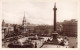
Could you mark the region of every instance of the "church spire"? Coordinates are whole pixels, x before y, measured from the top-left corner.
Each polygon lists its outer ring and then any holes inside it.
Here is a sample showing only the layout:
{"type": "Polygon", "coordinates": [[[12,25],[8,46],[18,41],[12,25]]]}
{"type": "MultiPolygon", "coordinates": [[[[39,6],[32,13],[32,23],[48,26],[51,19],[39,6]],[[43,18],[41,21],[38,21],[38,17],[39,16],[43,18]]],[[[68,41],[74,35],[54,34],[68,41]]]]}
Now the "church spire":
{"type": "Polygon", "coordinates": [[[27,24],[26,23],[25,12],[24,13],[23,22],[23,26],[27,24]]]}
{"type": "Polygon", "coordinates": [[[26,22],[25,13],[24,11],[24,14],[23,21],[26,22]]]}
{"type": "Polygon", "coordinates": [[[24,14],[23,21],[25,18],[25,12],[24,10],[24,14]]]}
{"type": "Polygon", "coordinates": [[[22,24],[24,29],[23,32],[24,33],[26,33],[26,23],[25,12],[24,13],[23,20],[22,24]]]}

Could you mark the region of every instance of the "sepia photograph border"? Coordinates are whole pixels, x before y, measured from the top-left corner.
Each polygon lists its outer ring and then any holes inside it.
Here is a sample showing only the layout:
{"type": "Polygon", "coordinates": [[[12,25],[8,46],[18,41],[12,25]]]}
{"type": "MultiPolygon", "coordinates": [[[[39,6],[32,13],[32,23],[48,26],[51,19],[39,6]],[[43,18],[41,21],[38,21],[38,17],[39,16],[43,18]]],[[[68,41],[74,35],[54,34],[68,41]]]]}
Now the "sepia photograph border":
{"type": "MultiPolygon", "coordinates": [[[[79,18],[80,14],[80,0],[77,0],[78,4],[78,10],[77,8],[78,14],[78,18],[77,16],[78,21],[77,30],[78,34],[77,32],[78,36],[78,41],[77,48],[2,48],[2,0],[0,0],[0,50],[80,50],[80,16],[79,18]]],[[[75,1],[73,0],[64,0],[67,1],[75,1]]],[[[58,0],[61,1],[63,0],[58,0]]]]}

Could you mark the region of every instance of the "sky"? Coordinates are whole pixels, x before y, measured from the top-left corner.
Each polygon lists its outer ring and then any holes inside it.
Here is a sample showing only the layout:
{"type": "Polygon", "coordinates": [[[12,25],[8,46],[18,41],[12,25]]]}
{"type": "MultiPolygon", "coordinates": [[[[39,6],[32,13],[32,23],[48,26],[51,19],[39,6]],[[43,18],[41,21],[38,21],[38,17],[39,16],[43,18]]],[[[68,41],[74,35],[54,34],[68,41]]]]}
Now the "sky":
{"type": "Polygon", "coordinates": [[[24,16],[24,11],[25,13],[25,15],[27,23],[30,22],[28,23],[37,24],[45,24],[52,25],[54,20],[53,16],[54,18],[54,14],[53,7],[54,9],[54,4],[56,1],[57,12],[56,13],[57,17],[56,15],[57,19],[57,22],[63,22],[65,20],[77,19],[78,15],[78,9],[77,11],[78,7],[78,3],[77,0],[2,0],[2,18],[6,23],[17,24],[21,24],[24,16]]]}

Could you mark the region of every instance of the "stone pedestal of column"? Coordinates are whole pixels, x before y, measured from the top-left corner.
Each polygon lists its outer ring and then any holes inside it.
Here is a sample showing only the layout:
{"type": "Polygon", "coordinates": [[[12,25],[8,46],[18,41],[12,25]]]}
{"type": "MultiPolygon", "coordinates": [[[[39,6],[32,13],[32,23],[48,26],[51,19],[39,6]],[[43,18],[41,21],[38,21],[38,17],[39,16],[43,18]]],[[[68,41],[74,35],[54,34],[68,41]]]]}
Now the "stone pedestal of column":
{"type": "Polygon", "coordinates": [[[52,39],[53,44],[58,44],[58,40],[57,39],[58,34],[59,33],[56,32],[52,33],[53,41],[52,39]]]}

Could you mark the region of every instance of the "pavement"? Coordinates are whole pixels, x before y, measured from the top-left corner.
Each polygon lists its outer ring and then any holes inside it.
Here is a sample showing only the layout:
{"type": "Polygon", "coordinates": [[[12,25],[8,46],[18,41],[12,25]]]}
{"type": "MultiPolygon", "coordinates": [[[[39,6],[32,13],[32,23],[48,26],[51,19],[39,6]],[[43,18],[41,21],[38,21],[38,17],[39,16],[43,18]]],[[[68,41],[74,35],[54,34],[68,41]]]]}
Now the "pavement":
{"type": "Polygon", "coordinates": [[[43,45],[42,48],[69,48],[69,46],[64,46],[58,45],[54,45],[46,44],[48,45],[43,45]]]}

